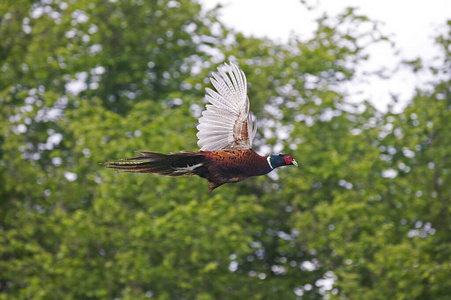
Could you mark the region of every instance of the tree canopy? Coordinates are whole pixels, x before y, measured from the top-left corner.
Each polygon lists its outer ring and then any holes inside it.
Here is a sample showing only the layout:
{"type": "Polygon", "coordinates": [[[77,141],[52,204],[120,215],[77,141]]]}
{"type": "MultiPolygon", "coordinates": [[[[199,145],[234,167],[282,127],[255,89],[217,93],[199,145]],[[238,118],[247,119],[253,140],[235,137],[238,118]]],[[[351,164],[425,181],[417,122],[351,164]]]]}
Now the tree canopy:
{"type": "Polygon", "coordinates": [[[219,9],[204,11],[196,1],[182,0],[119,1],[93,0],[65,1],[55,0],[30,1],[20,0],[0,2],[0,274],[0,299],[322,299],[448,299],[451,294],[451,217],[451,77],[451,21],[435,40],[442,50],[439,67],[422,66],[419,61],[411,62],[412,72],[428,70],[435,75],[429,89],[419,89],[402,112],[376,110],[368,100],[353,105],[339,86],[352,79],[359,64],[367,58],[367,44],[388,42],[376,23],[350,9],[337,16],[325,16],[317,20],[317,29],[312,39],[291,38],[288,44],[247,36],[229,29],[216,18],[219,9]],[[204,88],[210,86],[208,76],[221,62],[236,61],[248,76],[251,109],[260,122],[255,147],[262,153],[285,151],[291,153],[301,166],[219,188],[209,195],[206,183],[202,178],[169,178],[150,175],[119,174],[105,168],[100,163],[132,155],[139,150],[162,152],[197,151],[196,124],[204,105],[204,88]]]}

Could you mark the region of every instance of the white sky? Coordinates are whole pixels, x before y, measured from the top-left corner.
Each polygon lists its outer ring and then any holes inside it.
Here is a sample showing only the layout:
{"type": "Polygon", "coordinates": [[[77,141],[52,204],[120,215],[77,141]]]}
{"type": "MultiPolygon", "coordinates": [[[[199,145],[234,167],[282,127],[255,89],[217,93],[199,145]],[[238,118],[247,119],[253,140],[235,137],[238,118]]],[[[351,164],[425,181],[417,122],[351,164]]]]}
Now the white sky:
{"type": "MultiPolygon", "coordinates": [[[[451,0],[380,0],[376,1],[364,0],[319,0],[319,8],[309,11],[297,0],[200,0],[208,9],[219,3],[226,7],[221,9],[220,19],[227,25],[245,34],[260,37],[266,37],[280,41],[286,41],[292,33],[304,38],[310,38],[315,27],[314,20],[325,12],[330,16],[334,16],[350,6],[359,8],[357,12],[367,16],[371,19],[384,22],[383,31],[386,35],[391,35],[400,51],[399,56],[395,56],[394,50],[389,47],[374,47],[371,51],[371,60],[361,67],[361,71],[373,70],[385,66],[392,70],[401,59],[413,59],[420,56],[425,62],[432,62],[433,57],[438,55],[438,49],[434,46],[433,36],[444,28],[446,20],[451,18],[451,0]]],[[[366,82],[356,81],[345,87],[355,101],[369,99],[380,109],[384,110],[390,99],[390,94],[396,94],[399,98],[401,103],[400,108],[412,97],[416,86],[424,86],[426,81],[432,79],[425,74],[417,78],[407,70],[402,70],[389,80],[382,80],[375,77],[366,78],[366,82]]],[[[309,3],[318,3],[314,0],[310,0],[309,3]]]]}

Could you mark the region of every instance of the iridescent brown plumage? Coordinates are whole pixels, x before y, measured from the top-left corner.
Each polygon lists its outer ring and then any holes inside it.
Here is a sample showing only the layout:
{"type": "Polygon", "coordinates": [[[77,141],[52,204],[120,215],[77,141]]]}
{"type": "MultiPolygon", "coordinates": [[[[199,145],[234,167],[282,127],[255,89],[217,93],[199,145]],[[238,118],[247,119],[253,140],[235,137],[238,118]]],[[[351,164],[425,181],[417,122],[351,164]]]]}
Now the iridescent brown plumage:
{"type": "Polygon", "coordinates": [[[272,169],[268,163],[267,158],[257,154],[253,149],[248,150],[230,150],[210,151],[188,152],[175,153],[167,155],[153,152],[140,152],[142,156],[126,159],[121,162],[115,162],[105,163],[110,167],[124,172],[145,173],[152,173],[165,176],[177,177],[197,175],[207,179],[210,183],[209,190],[210,192],[214,189],[226,183],[233,183],[241,181],[251,176],[257,176],[269,173],[272,169]]]}
{"type": "Polygon", "coordinates": [[[110,162],[104,163],[109,167],[123,172],[146,173],[175,177],[198,175],[209,180],[209,192],[226,183],[235,183],[252,176],[258,176],[266,174],[278,167],[288,165],[298,165],[290,155],[282,154],[265,157],[258,154],[252,149],[252,142],[256,132],[256,127],[249,110],[249,100],[247,96],[247,82],[244,74],[234,63],[230,65],[224,64],[223,69],[218,69],[219,73],[213,73],[211,80],[217,92],[207,88],[206,98],[213,105],[207,105],[207,110],[203,112],[198,125],[198,143],[201,148],[199,152],[191,152],[183,151],[179,153],[164,154],[152,152],[140,152],[141,156],[122,160],[121,162],[110,162]]]}

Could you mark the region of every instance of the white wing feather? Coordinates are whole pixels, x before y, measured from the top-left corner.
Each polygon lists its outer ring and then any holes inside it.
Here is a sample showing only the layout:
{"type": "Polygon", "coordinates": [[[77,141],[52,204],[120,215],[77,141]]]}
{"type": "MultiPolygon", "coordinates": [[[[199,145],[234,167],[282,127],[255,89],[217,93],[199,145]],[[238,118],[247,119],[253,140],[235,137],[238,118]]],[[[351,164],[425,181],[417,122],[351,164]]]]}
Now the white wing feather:
{"type": "Polygon", "coordinates": [[[198,144],[202,151],[209,151],[230,149],[243,150],[252,148],[252,142],[255,136],[257,127],[253,121],[249,109],[249,100],[247,96],[247,83],[245,75],[243,71],[239,69],[237,65],[232,63],[229,65],[225,64],[218,69],[218,73],[213,73],[210,79],[216,91],[209,88],[205,89],[207,93],[206,98],[211,104],[206,106],[207,109],[203,112],[197,127],[198,131],[198,144]]]}

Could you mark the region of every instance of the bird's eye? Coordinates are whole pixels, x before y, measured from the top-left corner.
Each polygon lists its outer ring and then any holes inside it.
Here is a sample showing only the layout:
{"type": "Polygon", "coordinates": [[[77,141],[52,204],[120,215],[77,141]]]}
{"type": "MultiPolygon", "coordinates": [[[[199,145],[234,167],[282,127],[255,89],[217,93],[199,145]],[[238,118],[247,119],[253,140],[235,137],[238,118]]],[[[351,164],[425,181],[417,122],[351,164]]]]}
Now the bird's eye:
{"type": "Polygon", "coordinates": [[[289,155],[288,155],[284,157],[285,161],[285,162],[288,166],[293,160],[293,158],[289,155]]]}

